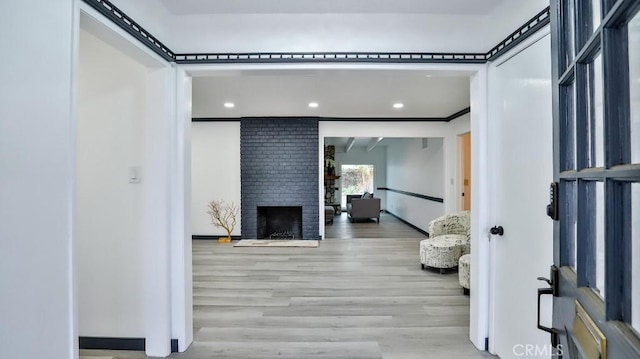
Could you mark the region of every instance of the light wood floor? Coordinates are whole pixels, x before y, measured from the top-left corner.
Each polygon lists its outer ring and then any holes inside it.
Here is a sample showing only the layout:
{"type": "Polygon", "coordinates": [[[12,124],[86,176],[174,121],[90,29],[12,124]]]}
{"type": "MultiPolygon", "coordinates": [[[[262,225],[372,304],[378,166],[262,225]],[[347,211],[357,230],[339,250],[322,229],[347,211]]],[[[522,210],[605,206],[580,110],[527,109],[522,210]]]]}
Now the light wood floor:
{"type": "MultiPolygon", "coordinates": [[[[209,241],[194,241],[193,249],[195,341],[186,353],[174,354],[170,358],[199,359],[219,358],[254,359],[282,358],[289,359],[319,358],[352,359],[444,359],[491,358],[488,354],[477,351],[469,341],[469,298],[461,294],[456,272],[442,275],[420,269],[418,257],[420,235],[415,238],[371,238],[344,240],[328,239],[321,242],[319,248],[238,248],[209,241]]],[[[108,358],[143,358],[141,353],[81,351],[81,359],[108,358]]],[[[383,217],[381,225],[392,221],[383,217]]]]}
{"type": "Polygon", "coordinates": [[[385,213],[381,213],[380,223],[378,224],[375,219],[369,220],[358,220],[352,224],[349,220],[345,211],[342,214],[334,217],[334,224],[325,224],[325,238],[338,239],[369,238],[425,238],[425,235],[402,222],[392,215],[385,213]]]}

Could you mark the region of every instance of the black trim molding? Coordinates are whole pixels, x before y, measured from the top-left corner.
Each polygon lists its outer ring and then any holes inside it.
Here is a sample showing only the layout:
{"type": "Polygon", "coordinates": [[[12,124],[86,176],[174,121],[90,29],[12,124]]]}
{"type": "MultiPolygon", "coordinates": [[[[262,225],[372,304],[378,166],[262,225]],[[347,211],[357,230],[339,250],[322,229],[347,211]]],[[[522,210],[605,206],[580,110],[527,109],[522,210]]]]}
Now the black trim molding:
{"type": "Polygon", "coordinates": [[[426,53],[404,52],[385,53],[343,52],[320,52],[316,53],[306,52],[280,52],[276,53],[208,53],[176,54],[175,63],[182,64],[216,63],[220,64],[233,63],[298,63],[302,62],[325,63],[356,62],[379,63],[485,63],[487,54],[483,53],[426,53]]]}
{"type": "Polygon", "coordinates": [[[112,21],[112,22],[135,38],[148,48],[160,56],[165,60],[169,62],[175,62],[175,54],[166,46],[118,8],[107,0],[82,0],[87,4],[112,21]]]}
{"type": "Polygon", "coordinates": [[[346,62],[367,63],[485,63],[496,59],[546,25],[550,23],[550,7],[546,8],[516,30],[486,53],[436,53],[390,52],[383,53],[373,52],[314,52],[234,53],[196,53],[176,54],[108,0],[82,0],[87,4],[105,16],[122,29],[167,61],[182,64],[210,64],[243,63],[342,63],[346,62]]]}
{"type": "Polygon", "coordinates": [[[471,112],[471,108],[469,107],[467,107],[449,116],[444,120],[448,122],[449,122],[458,118],[471,112]]]}
{"type": "Polygon", "coordinates": [[[487,61],[493,61],[498,58],[545,26],[550,23],[550,7],[547,7],[524,24],[508,36],[488,52],[486,56],[487,61]]]}
{"type": "MultiPolygon", "coordinates": [[[[222,234],[220,235],[192,235],[192,240],[216,240],[219,238],[224,237],[224,235],[222,234]]],[[[231,240],[233,241],[242,239],[241,238],[241,236],[231,236],[231,240]]]]}
{"type": "Polygon", "coordinates": [[[444,199],[442,198],[434,197],[420,194],[411,192],[394,189],[389,188],[385,187],[378,187],[377,190],[383,190],[402,194],[427,200],[440,203],[444,203],[444,199]]]}
{"type": "MultiPolygon", "coordinates": [[[[106,350],[138,351],[145,351],[146,347],[146,342],[145,338],[128,338],[106,337],[85,337],[81,336],[79,339],[79,349],[106,350]]],[[[178,353],[178,339],[171,339],[171,353],[178,353]]]]}
{"type": "Polygon", "coordinates": [[[426,236],[428,239],[429,235],[428,232],[425,231],[407,221],[387,210],[385,210],[385,212],[399,220],[410,227],[426,236]]]}
{"type": "Polygon", "coordinates": [[[146,347],[146,342],[144,338],[122,338],[100,337],[79,337],[79,349],[87,349],[110,350],[140,351],[144,351],[146,347]]]}
{"type": "Polygon", "coordinates": [[[206,118],[192,118],[192,122],[240,122],[242,118],[230,118],[224,117],[218,118],[212,117],[208,117],[206,118]]]}
{"type": "MultiPolygon", "coordinates": [[[[317,119],[321,122],[336,122],[340,121],[359,122],[439,122],[449,122],[471,112],[471,108],[467,107],[447,117],[413,117],[409,118],[397,117],[307,117],[310,118],[317,119]]],[[[192,122],[239,122],[243,118],[215,117],[205,117],[201,118],[192,118],[192,122]]],[[[272,117],[263,117],[267,119],[272,117]]]]}

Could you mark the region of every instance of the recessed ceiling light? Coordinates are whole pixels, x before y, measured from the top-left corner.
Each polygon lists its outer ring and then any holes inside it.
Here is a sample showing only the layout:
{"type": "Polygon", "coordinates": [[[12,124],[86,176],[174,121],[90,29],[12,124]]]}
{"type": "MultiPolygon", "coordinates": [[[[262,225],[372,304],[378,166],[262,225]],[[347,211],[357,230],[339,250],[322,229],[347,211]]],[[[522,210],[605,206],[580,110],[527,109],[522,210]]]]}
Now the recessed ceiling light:
{"type": "Polygon", "coordinates": [[[235,104],[231,102],[226,102],[225,104],[224,102],[224,107],[227,108],[234,108],[235,106],[235,104]]]}
{"type": "Polygon", "coordinates": [[[311,108],[315,108],[319,107],[319,104],[316,102],[311,102],[307,105],[311,108]]]}
{"type": "Polygon", "coordinates": [[[400,109],[404,107],[403,103],[394,103],[393,106],[393,108],[398,109],[400,109]]]}
{"type": "Polygon", "coordinates": [[[425,74],[425,77],[430,78],[434,75],[427,74],[426,76],[425,74]]]}

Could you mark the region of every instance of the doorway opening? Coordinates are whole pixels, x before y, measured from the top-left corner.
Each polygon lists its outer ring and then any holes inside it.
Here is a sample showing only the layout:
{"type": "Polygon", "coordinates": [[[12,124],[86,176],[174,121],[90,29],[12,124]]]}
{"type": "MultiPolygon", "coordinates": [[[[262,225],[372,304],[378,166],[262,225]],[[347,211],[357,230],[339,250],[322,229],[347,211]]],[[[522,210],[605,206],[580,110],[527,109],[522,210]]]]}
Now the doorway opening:
{"type": "Polygon", "coordinates": [[[374,165],[362,164],[356,164],[354,165],[348,164],[341,166],[341,177],[340,179],[342,188],[341,193],[341,207],[344,211],[347,206],[347,195],[361,195],[365,193],[374,193],[374,165]]]}
{"type": "Polygon", "coordinates": [[[460,150],[460,175],[461,204],[460,206],[461,210],[471,210],[471,162],[472,158],[471,149],[471,132],[459,136],[460,150]]]}

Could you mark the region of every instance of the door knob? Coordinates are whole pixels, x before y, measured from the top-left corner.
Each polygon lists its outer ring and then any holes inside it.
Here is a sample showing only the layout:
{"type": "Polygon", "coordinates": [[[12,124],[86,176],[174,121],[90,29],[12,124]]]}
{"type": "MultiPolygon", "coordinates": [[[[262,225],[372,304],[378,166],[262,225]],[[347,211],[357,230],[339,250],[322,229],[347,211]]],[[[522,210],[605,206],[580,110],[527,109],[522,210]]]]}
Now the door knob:
{"type": "Polygon", "coordinates": [[[490,233],[493,235],[497,235],[502,236],[504,235],[504,230],[502,226],[495,226],[490,229],[490,233]]]}

